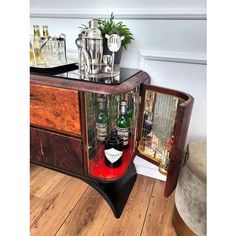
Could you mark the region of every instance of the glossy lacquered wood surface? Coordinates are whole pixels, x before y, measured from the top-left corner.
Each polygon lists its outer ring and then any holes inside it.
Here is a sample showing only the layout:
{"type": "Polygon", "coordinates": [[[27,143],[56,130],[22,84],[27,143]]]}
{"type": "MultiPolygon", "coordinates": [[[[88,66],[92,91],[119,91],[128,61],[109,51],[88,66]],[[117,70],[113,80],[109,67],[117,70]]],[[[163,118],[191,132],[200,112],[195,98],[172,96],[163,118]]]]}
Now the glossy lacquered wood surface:
{"type": "Polygon", "coordinates": [[[73,90],[51,87],[52,86],[39,85],[31,83],[30,86],[30,124],[54,130],[60,131],[77,135],[81,135],[81,127],[80,118],[79,103],[78,92],[73,90]]]}
{"type": "Polygon", "coordinates": [[[54,86],[54,87],[63,88],[79,91],[96,93],[105,94],[120,94],[128,92],[132,90],[138,86],[142,83],[146,83],[150,81],[150,77],[149,76],[146,72],[142,71],[140,71],[134,75],[129,79],[118,85],[101,84],[70,79],[65,79],[51,76],[32,74],[30,75],[30,79],[31,83],[43,85],[54,86]]]}

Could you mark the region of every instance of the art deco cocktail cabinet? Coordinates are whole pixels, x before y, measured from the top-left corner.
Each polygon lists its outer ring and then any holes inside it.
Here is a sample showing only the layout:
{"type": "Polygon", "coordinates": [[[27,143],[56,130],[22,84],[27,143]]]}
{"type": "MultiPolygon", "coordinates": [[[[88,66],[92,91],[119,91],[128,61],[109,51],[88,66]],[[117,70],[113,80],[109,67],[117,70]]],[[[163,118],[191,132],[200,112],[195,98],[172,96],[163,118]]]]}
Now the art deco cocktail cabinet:
{"type": "Polygon", "coordinates": [[[183,92],[156,86],[150,85],[150,77],[146,72],[134,69],[120,68],[120,74],[111,76],[82,79],[78,76],[76,68],[71,68],[68,72],[55,74],[56,72],[39,73],[31,72],[30,77],[30,157],[32,162],[81,179],[97,190],[104,198],[110,206],[114,214],[118,219],[122,212],[136,179],[137,174],[133,161],[136,154],[157,165],[164,165],[164,174],[167,175],[164,194],[167,198],[173,192],[176,186],[181,165],[183,160],[185,143],[193,102],[193,97],[183,92]],[[129,110],[129,124],[128,145],[123,151],[121,165],[114,168],[109,167],[105,162],[104,144],[98,136],[96,117],[98,108],[98,102],[101,97],[105,98],[109,121],[105,130],[105,136],[109,134],[112,129],[116,128],[117,122],[120,112],[120,101],[127,101],[127,113],[129,110]]]}

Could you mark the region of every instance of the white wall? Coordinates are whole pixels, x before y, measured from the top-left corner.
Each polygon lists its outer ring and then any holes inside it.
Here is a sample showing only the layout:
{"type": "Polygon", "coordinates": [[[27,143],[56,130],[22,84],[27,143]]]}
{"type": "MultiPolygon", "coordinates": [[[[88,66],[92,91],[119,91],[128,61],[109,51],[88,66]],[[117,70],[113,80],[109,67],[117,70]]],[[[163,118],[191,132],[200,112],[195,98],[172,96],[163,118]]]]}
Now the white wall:
{"type": "Polygon", "coordinates": [[[54,0],[31,0],[30,10],[31,14],[30,23],[30,31],[33,32],[32,24],[47,24],[51,35],[58,35],[63,32],[67,35],[67,48],[71,57],[77,58],[76,46],[74,42],[79,32],[78,27],[82,24],[87,24],[89,19],[97,17],[108,17],[112,11],[117,16],[117,20],[122,20],[130,29],[133,34],[135,39],[129,47],[128,51],[124,51],[122,57],[121,66],[127,67],[140,68],[148,72],[152,79],[152,84],[163,86],[184,91],[191,94],[195,99],[187,142],[202,138],[206,138],[206,0],[178,0],[174,1],[168,0],[148,0],[144,1],[138,0],[127,1],[127,0],[110,1],[106,0],[102,1],[89,0],[85,1],[79,0],[69,0],[62,2],[54,0]]]}

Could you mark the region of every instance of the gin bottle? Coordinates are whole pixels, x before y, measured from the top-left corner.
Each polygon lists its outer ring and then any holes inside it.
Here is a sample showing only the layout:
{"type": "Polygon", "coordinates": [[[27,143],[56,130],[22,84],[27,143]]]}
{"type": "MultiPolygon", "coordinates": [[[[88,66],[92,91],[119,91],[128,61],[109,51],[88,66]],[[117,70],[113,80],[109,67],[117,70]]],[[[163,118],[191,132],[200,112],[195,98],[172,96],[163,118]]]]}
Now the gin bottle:
{"type": "Polygon", "coordinates": [[[116,129],[114,129],[110,132],[112,133],[105,139],[105,164],[110,167],[113,168],[120,166],[122,163],[123,145],[123,140],[117,136],[117,132],[116,129]]]}

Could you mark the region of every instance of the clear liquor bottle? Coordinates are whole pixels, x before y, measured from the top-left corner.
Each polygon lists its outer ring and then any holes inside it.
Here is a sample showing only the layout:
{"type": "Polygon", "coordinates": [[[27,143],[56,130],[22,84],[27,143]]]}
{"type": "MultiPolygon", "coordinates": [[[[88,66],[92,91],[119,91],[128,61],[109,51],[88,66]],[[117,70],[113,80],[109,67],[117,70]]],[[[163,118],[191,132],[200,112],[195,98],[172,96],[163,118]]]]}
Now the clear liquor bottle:
{"type": "Polygon", "coordinates": [[[105,97],[99,97],[98,100],[98,106],[96,120],[96,136],[98,141],[104,142],[107,135],[107,134],[109,119],[107,111],[107,102],[105,97]]]}
{"type": "Polygon", "coordinates": [[[44,65],[44,66],[46,65],[43,55],[41,51],[41,37],[39,27],[39,25],[35,25],[33,26],[34,30],[34,34],[33,47],[35,57],[36,65],[44,65]]]}
{"type": "Polygon", "coordinates": [[[117,135],[123,140],[123,144],[124,148],[128,146],[129,140],[129,136],[130,120],[128,116],[127,115],[127,105],[126,101],[122,100],[121,102],[120,109],[120,114],[117,120],[116,125],[117,135]]]}
{"type": "Polygon", "coordinates": [[[47,25],[44,25],[42,26],[43,30],[43,39],[48,39],[49,38],[49,34],[48,27],[47,25]]]}

